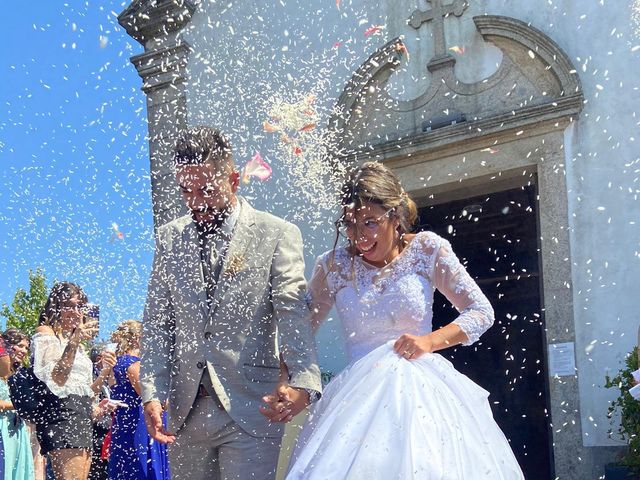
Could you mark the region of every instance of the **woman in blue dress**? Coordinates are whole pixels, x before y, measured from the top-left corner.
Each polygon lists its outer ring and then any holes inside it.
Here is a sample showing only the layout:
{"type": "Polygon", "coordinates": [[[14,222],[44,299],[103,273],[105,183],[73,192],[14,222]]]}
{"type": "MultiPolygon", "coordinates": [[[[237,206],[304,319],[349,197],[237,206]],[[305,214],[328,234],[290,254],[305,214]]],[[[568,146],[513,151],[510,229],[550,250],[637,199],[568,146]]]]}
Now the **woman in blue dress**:
{"type": "Polygon", "coordinates": [[[0,480],[32,480],[34,476],[34,468],[30,440],[30,434],[24,421],[20,419],[14,409],[10,398],[7,377],[21,366],[29,350],[29,337],[17,329],[9,328],[2,336],[10,362],[9,367],[0,372],[0,456],[3,467],[0,467],[0,472],[4,472],[0,480]]]}
{"type": "Polygon", "coordinates": [[[148,434],[145,423],[141,401],[139,380],[140,370],[139,345],[141,333],[141,322],[130,320],[120,324],[112,336],[112,341],[117,343],[117,362],[114,368],[115,383],[112,388],[111,398],[127,405],[118,407],[115,413],[112,426],[109,456],[109,480],[166,480],[170,479],[166,446],[152,440],[148,434]]]}

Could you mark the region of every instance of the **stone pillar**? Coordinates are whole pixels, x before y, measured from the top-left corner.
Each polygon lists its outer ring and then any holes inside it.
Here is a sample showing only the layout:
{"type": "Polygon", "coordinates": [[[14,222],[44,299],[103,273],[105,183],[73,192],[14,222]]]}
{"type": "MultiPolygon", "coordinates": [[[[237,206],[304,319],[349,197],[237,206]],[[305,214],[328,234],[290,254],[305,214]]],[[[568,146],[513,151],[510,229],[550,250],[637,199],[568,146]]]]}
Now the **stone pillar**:
{"type": "Polygon", "coordinates": [[[150,169],[154,223],[154,229],[186,213],[186,209],[183,203],[175,181],[172,153],[177,134],[187,126],[186,95],[185,91],[186,69],[190,47],[179,35],[183,27],[189,22],[196,7],[192,0],[134,0],[118,17],[118,21],[128,34],[144,46],[145,52],[130,58],[143,81],[142,88],[147,97],[150,162],[150,169]]]}
{"type": "MultiPolygon", "coordinates": [[[[545,159],[538,161],[537,168],[539,202],[540,254],[542,265],[543,292],[545,309],[546,343],[551,344],[576,341],[575,323],[578,312],[574,312],[572,287],[572,271],[568,212],[563,128],[545,137],[545,147],[541,152],[545,159]]],[[[592,451],[583,446],[581,422],[578,380],[577,376],[549,377],[550,413],[554,447],[555,476],[561,480],[593,478],[592,451]]]]}

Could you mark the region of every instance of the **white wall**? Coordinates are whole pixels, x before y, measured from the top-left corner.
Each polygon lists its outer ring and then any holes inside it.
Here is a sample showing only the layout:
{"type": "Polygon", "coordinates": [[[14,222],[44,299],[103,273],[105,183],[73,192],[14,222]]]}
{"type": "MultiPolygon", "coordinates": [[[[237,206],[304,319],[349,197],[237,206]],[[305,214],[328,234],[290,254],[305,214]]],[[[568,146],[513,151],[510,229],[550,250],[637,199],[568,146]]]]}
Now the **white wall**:
{"type": "MultiPolygon", "coordinates": [[[[640,105],[638,73],[640,50],[631,51],[640,41],[631,21],[632,0],[576,0],[570,1],[488,0],[472,3],[461,20],[447,18],[448,47],[464,44],[467,53],[459,58],[455,68],[460,79],[469,83],[489,76],[497,67],[502,55],[495,47],[485,44],[476,33],[471,17],[485,13],[510,16],[530,23],[551,37],[569,56],[579,71],[586,101],[579,123],[568,139],[566,174],[569,197],[573,279],[575,320],[584,440],[586,445],[612,444],[607,438],[606,406],[613,393],[602,388],[605,373],[617,370],[625,353],[632,348],[639,322],[634,295],[640,280],[638,181],[638,120],[634,112],[640,105]]],[[[262,132],[268,102],[279,96],[297,101],[313,90],[324,121],[351,74],[375,49],[397,35],[404,34],[412,61],[391,80],[391,91],[400,98],[413,98],[424,89],[425,64],[433,55],[432,45],[423,38],[431,33],[428,27],[417,32],[404,24],[416,7],[427,9],[426,0],[393,0],[374,2],[343,0],[339,11],[334,0],[222,1],[203,0],[184,37],[195,47],[189,66],[191,82],[188,88],[189,124],[212,123],[228,132],[235,147],[237,163],[241,165],[258,149],[274,166],[274,177],[264,185],[253,183],[242,190],[257,206],[298,222],[307,242],[308,271],[316,255],[331,247],[334,237],[330,226],[336,212],[319,207],[304,195],[306,170],[295,172],[282,166],[283,147],[275,135],[262,132]],[[381,36],[364,37],[365,28],[379,24],[387,25],[381,36]],[[344,42],[336,51],[331,48],[338,41],[344,42]]],[[[323,368],[336,371],[344,365],[339,329],[331,321],[318,337],[323,368]]],[[[308,142],[308,151],[299,159],[302,165],[313,162],[313,142],[308,142]]]]}
{"type": "Polygon", "coordinates": [[[632,51],[632,47],[640,44],[637,28],[630,20],[634,2],[639,9],[639,2],[589,0],[536,2],[536,8],[532,8],[532,2],[524,0],[488,0],[485,7],[488,13],[514,16],[528,22],[548,35],[567,53],[579,72],[586,102],[577,128],[566,137],[572,144],[567,153],[567,185],[569,193],[572,263],[574,296],[577,359],[584,444],[589,446],[613,444],[607,438],[608,421],[606,417],[607,402],[616,394],[603,388],[605,373],[617,371],[626,353],[633,348],[640,323],[635,298],[640,275],[639,240],[640,205],[637,198],[639,170],[638,142],[640,138],[636,113],[640,106],[639,80],[640,50],[632,51]]]}

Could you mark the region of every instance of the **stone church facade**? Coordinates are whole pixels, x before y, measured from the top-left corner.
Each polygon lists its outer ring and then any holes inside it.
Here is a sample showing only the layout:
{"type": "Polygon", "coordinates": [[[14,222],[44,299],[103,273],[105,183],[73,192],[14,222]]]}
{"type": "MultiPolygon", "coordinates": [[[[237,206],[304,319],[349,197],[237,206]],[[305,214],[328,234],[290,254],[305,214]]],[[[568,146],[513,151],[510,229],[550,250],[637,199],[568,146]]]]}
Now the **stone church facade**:
{"type": "MultiPolygon", "coordinates": [[[[338,10],[333,1],[283,2],[269,7],[242,0],[229,7],[228,2],[177,0],[135,1],[119,15],[120,23],[145,49],[133,58],[147,98],[154,221],[158,226],[184,212],[174,181],[170,150],[180,129],[213,118],[224,128],[230,104],[216,101],[213,86],[243,89],[234,98],[233,112],[252,101],[251,81],[244,74],[214,65],[252,62],[268,71],[269,47],[278,52],[283,30],[308,42],[289,43],[284,55],[306,59],[326,48],[320,26],[334,24],[356,33],[371,25],[384,25],[383,34],[363,42],[350,73],[331,77],[337,93],[326,100],[335,114],[324,125],[340,139],[338,160],[349,164],[378,159],[393,168],[421,209],[421,225],[448,236],[496,307],[496,333],[472,352],[453,354],[454,364],[491,392],[492,407],[529,478],[595,479],[620,444],[608,439],[606,409],[612,393],[602,389],[605,374],[616,371],[623,357],[632,348],[638,323],[631,285],[640,280],[637,187],[638,168],[636,107],[640,106],[633,66],[638,67],[637,32],[628,19],[634,3],[626,0],[609,6],[597,1],[540,2],[493,0],[472,2],[436,0],[345,1],[338,10]],[[237,34],[248,36],[258,28],[275,40],[257,46],[247,58],[226,48],[237,34]]],[[[258,132],[263,118],[234,119],[258,132]]],[[[327,245],[311,243],[309,262],[327,245]]],[[[289,67],[295,75],[295,58],[289,67]]]]}

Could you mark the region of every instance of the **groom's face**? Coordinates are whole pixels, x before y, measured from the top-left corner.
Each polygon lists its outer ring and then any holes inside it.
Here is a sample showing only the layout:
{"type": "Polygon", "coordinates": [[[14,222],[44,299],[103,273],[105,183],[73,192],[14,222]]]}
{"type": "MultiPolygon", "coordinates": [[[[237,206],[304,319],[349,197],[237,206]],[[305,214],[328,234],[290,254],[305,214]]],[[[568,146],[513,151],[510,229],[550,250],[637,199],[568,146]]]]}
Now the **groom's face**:
{"type": "Polygon", "coordinates": [[[203,164],[179,166],[176,171],[177,181],[183,197],[195,220],[204,223],[212,222],[224,215],[228,209],[234,207],[237,201],[236,194],[239,183],[239,174],[231,168],[226,169],[222,167],[219,168],[209,162],[203,164]]]}

